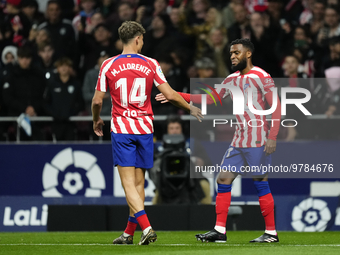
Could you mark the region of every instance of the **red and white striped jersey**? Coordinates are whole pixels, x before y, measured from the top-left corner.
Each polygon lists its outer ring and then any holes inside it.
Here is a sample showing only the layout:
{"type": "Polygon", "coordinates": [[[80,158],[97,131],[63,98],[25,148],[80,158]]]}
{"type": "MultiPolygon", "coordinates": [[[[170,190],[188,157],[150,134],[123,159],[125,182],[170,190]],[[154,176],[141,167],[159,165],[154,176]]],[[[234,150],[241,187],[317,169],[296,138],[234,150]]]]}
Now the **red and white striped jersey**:
{"type": "Polygon", "coordinates": [[[112,107],[111,131],[115,133],[128,134],[149,134],[153,133],[153,121],[154,117],[151,105],[151,91],[154,82],[156,86],[167,82],[159,64],[156,60],[147,57],[140,54],[122,54],[108,59],[104,61],[101,67],[96,88],[99,91],[106,92],[108,87],[111,95],[112,107]]]}
{"type": "MultiPolygon", "coordinates": [[[[223,82],[225,84],[231,84],[240,88],[244,96],[244,115],[236,115],[237,123],[233,139],[231,145],[235,147],[247,148],[250,147],[262,147],[266,142],[269,129],[269,125],[266,119],[265,115],[256,115],[249,110],[248,105],[248,94],[249,88],[251,88],[253,105],[256,110],[266,110],[266,105],[265,94],[271,91],[275,87],[274,82],[270,75],[261,68],[254,66],[247,74],[243,75],[238,71],[228,76],[223,82]]],[[[229,95],[232,95],[229,90],[222,92],[223,99],[229,95]]]]}

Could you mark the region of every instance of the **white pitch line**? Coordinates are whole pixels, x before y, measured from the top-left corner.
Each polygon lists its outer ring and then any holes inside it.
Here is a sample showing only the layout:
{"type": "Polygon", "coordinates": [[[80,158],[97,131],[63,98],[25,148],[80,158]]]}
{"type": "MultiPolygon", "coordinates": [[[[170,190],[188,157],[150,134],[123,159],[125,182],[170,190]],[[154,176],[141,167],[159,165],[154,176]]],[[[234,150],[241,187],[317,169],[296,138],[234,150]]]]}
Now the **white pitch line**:
{"type": "MultiPolygon", "coordinates": [[[[0,244],[0,246],[125,246],[123,245],[103,244],[29,244],[21,243],[23,244],[17,243],[19,244],[0,244]]],[[[340,244],[326,244],[306,245],[294,245],[286,244],[288,245],[282,244],[274,244],[279,246],[304,247],[340,247],[340,244]]],[[[199,243],[197,244],[152,244],[152,246],[203,246],[208,244],[203,243],[199,243]]],[[[255,247],[259,245],[257,244],[219,244],[220,246],[224,245],[225,246],[238,246],[251,247],[255,247]]]]}

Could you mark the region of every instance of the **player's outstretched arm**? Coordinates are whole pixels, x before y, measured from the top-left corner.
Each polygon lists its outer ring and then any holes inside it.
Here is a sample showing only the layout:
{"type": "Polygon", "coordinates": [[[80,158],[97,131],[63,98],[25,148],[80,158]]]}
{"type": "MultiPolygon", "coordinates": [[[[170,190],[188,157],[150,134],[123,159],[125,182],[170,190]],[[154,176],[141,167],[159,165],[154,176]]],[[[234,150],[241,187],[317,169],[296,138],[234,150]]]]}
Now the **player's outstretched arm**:
{"type": "Polygon", "coordinates": [[[167,101],[180,108],[183,109],[188,112],[195,117],[201,122],[201,120],[203,116],[200,109],[196,107],[191,104],[189,105],[176,91],[172,89],[168,83],[164,83],[162,84],[157,86],[157,87],[167,101]]]}
{"type": "MultiPolygon", "coordinates": [[[[201,103],[202,94],[192,94],[180,92],[177,92],[186,102],[201,103]]],[[[156,101],[161,101],[161,103],[167,103],[168,101],[161,92],[155,96],[156,101]]],[[[214,104],[215,102],[211,97],[207,97],[207,104],[214,104]]],[[[225,89],[222,89],[219,94],[220,97],[223,98],[225,97],[225,89]]]]}
{"type": "Polygon", "coordinates": [[[103,101],[104,95],[105,97],[105,92],[103,92],[96,90],[94,96],[92,100],[92,109],[93,125],[93,129],[96,135],[99,136],[103,136],[103,133],[102,128],[104,124],[103,120],[100,118],[100,114],[102,107],[103,101]]]}
{"type": "MultiPolygon", "coordinates": [[[[185,101],[189,103],[191,101],[195,103],[201,103],[201,99],[200,101],[201,95],[192,95],[188,93],[177,92],[185,101]]],[[[161,101],[161,103],[165,103],[169,102],[166,98],[162,93],[160,93],[155,96],[156,101],[161,101]]]]}

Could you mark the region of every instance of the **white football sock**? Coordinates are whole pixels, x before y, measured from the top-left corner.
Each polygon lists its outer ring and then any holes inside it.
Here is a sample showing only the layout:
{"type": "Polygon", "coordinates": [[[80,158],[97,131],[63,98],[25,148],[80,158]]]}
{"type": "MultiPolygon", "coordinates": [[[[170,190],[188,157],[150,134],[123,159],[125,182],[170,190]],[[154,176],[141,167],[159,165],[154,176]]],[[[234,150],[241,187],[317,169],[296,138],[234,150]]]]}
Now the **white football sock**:
{"type": "Polygon", "coordinates": [[[151,228],[151,226],[148,227],[143,230],[143,234],[146,235],[149,231],[151,228]]]}
{"type": "Polygon", "coordinates": [[[265,230],[265,233],[272,235],[277,235],[277,234],[276,230],[265,230]]]}
{"type": "Polygon", "coordinates": [[[124,232],[123,233],[123,237],[127,237],[130,236],[130,235],[124,232]]]}
{"type": "Polygon", "coordinates": [[[226,227],[219,226],[215,226],[214,229],[218,232],[224,234],[226,233],[226,227]]]}

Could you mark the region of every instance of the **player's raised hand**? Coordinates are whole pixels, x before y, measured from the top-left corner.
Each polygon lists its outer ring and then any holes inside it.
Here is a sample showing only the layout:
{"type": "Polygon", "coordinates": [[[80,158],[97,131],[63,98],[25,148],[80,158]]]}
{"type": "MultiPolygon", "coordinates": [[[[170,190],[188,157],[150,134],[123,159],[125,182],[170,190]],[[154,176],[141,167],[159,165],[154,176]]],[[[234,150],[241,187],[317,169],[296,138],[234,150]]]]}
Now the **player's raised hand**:
{"type": "Polygon", "coordinates": [[[266,156],[272,154],[274,151],[275,153],[276,147],[276,141],[274,140],[268,139],[265,145],[264,151],[266,152],[266,156]]]}
{"type": "Polygon", "coordinates": [[[190,102],[190,114],[195,117],[196,117],[199,122],[202,122],[203,117],[204,118],[201,112],[201,108],[200,110],[198,107],[194,106],[192,102],[190,102]]]}
{"type": "Polygon", "coordinates": [[[100,117],[98,121],[94,121],[93,123],[93,127],[94,133],[98,136],[103,136],[103,132],[102,127],[105,125],[102,119],[100,117]]]}
{"type": "Polygon", "coordinates": [[[158,101],[161,101],[161,103],[165,103],[169,102],[162,93],[158,93],[160,94],[157,94],[155,98],[157,102],[158,101]]]}

